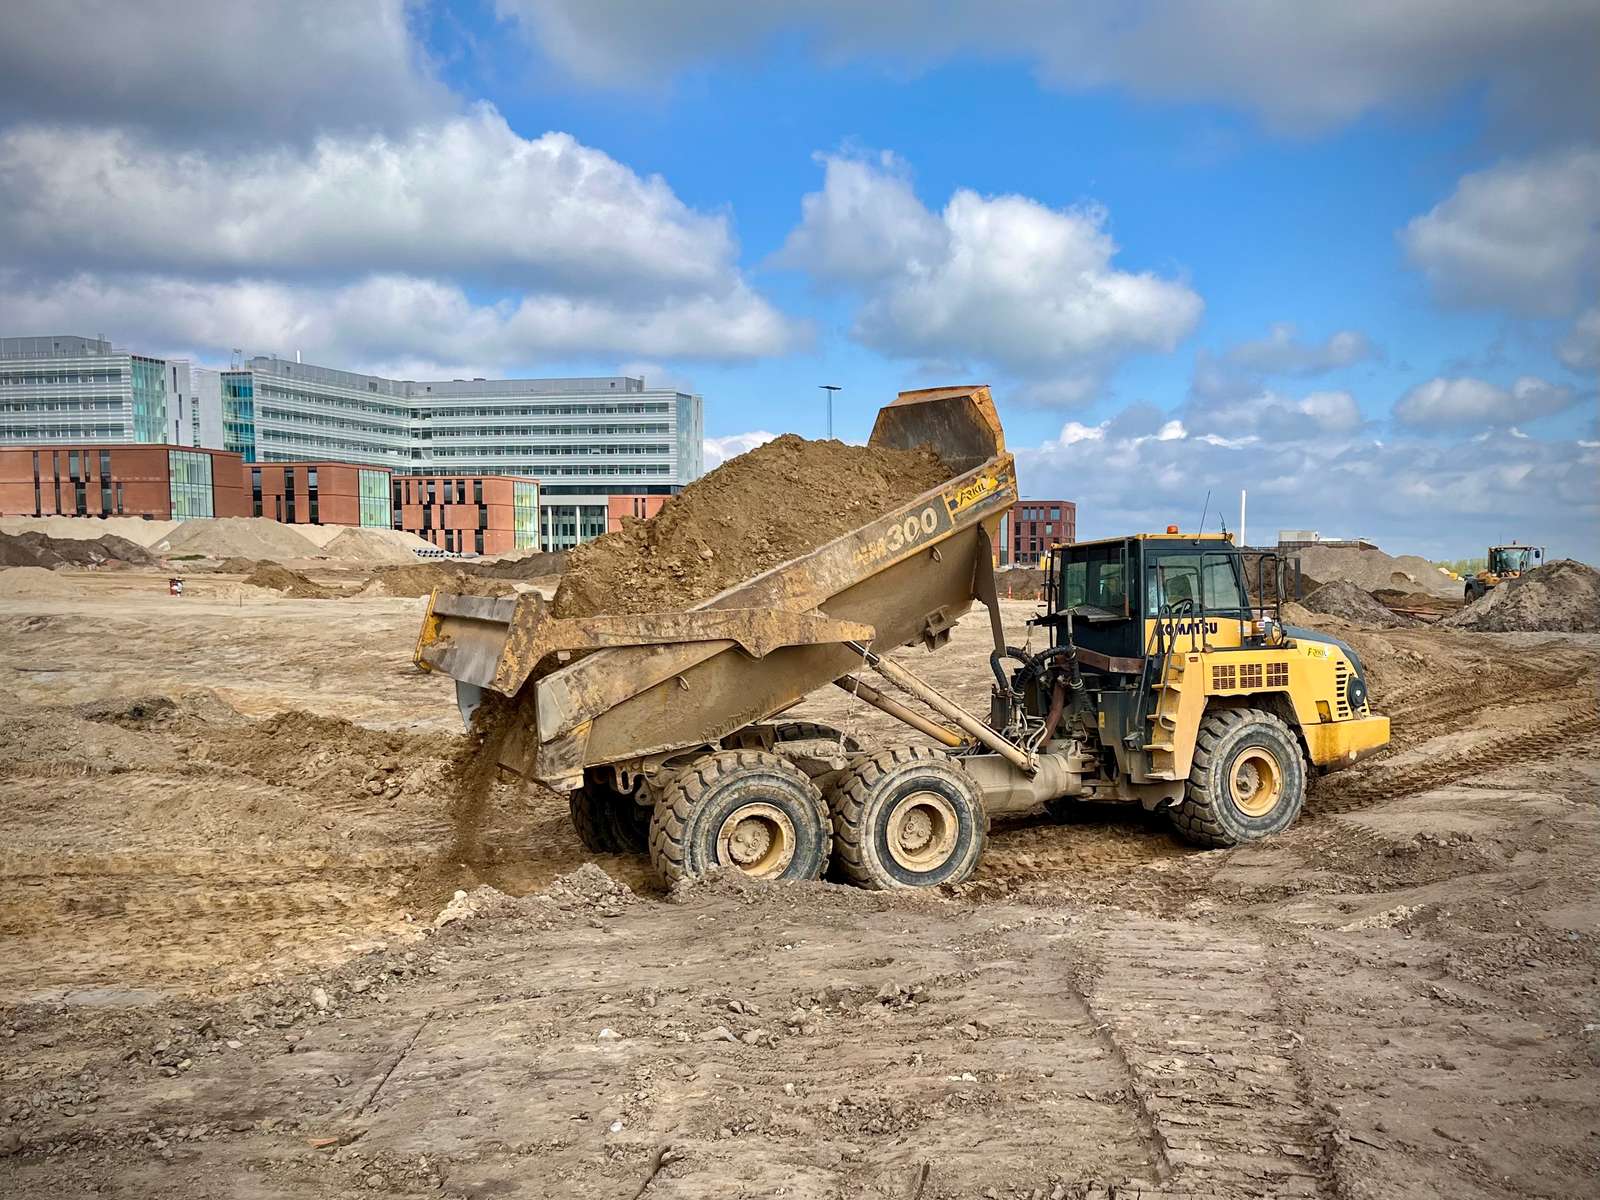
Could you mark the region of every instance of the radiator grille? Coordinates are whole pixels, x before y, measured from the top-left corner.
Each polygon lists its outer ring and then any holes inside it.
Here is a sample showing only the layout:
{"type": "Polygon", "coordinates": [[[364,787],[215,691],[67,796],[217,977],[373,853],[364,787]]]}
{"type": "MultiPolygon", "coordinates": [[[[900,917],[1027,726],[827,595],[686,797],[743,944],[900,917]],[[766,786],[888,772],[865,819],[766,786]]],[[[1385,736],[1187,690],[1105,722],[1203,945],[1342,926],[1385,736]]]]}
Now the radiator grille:
{"type": "Polygon", "coordinates": [[[1267,664],[1266,671],[1266,686],[1270,688],[1287,687],[1289,680],[1289,668],[1287,662],[1276,662],[1267,664]]]}
{"type": "Polygon", "coordinates": [[[1348,685],[1350,677],[1349,667],[1344,662],[1338,662],[1335,669],[1335,712],[1336,718],[1342,720],[1350,718],[1352,714],[1348,698],[1348,685]]]}
{"type": "Polygon", "coordinates": [[[1242,664],[1239,668],[1239,685],[1241,689],[1258,689],[1262,687],[1263,673],[1263,664],[1256,663],[1254,664],[1242,664]]]}
{"type": "Polygon", "coordinates": [[[1235,688],[1235,667],[1231,664],[1214,664],[1212,668],[1212,678],[1211,682],[1213,690],[1223,690],[1235,688]]]}

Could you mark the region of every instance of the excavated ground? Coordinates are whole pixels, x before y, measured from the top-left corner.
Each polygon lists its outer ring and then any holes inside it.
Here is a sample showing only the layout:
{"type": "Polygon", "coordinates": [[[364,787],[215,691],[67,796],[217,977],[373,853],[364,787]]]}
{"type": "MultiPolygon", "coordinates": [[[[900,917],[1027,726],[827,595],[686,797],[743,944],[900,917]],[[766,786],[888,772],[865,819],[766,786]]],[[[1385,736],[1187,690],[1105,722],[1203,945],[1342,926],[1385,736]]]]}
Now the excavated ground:
{"type": "MultiPolygon", "coordinates": [[[[420,602],[400,599],[285,600],[220,577],[171,600],[162,576],[132,571],[58,574],[71,595],[0,598],[0,1020],[0,1195],[641,1197],[1589,1196],[1600,1167],[1600,912],[1592,866],[1600,849],[1600,636],[1367,629],[1323,618],[1364,655],[1377,703],[1396,723],[1393,751],[1319,783],[1298,826],[1266,844],[1203,854],[1179,845],[1159,822],[1113,808],[1064,824],[1003,822],[974,881],[948,893],[883,896],[827,885],[772,889],[719,878],[667,898],[638,859],[585,855],[556,796],[499,784],[478,813],[447,810],[459,728],[448,683],[409,668],[420,602]]],[[[975,707],[985,702],[985,626],[974,613],[937,656],[905,651],[907,664],[975,707]]],[[[834,721],[859,737],[901,736],[882,716],[834,689],[791,715],[834,721]]],[[[1016,642],[1032,604],[1005,606],[1016,642]]]]}

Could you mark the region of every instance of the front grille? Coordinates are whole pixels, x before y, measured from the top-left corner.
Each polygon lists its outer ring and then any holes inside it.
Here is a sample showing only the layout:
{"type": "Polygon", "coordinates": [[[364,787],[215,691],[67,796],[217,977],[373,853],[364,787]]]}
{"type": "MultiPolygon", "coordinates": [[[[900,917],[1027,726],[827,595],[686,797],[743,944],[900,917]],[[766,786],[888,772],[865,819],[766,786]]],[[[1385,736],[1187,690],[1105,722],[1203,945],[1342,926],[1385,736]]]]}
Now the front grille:
{"type": "Polygon", "coordinates": [[[1227,690],[1235,688],[1235,667],[1231,664],[1214,664],[1212,668],[1212,676],[1211,685],[1213,690],[1227,690]]]}
{"type": "Polygon", "coordinates": [[[1267,664],[1266,675],[1266,687],[1271,688],[1287,687],[1289,682],[1289,667],[1287,662],[1276,662],[1267,664]]]}
{"type": "Polygon", "coordinates": [[[1239,685],[1241,689],[1258,689],[1262,687],[1263,673],[1262,664],[1242,664],[1239,668],[1239,685]]]}

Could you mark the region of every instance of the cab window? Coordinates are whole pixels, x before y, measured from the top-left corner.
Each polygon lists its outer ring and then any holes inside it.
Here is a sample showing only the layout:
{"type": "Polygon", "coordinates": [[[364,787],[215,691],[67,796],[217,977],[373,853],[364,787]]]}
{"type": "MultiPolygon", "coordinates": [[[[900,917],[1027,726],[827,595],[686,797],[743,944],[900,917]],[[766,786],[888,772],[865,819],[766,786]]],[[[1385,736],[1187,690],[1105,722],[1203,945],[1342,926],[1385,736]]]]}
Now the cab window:
{"type": "Polygon", "coordinates": [[[1063,609],[1095,608],[1120,615],[1124,612],[1126,593],[1122,547],[1114,546],[1085,553],[1063,564],[1062,605],[1063,609]]]}
{"type": "Polygon", "coordinates": [[[1205,605],[1207,612],[1236,613],[1244,609],[1244,601],[1239,588],[1235,559],[1232,555],[1216,554],[1202,555],[1202,568],[1205,605]]]}
{"type": "Polygon", "coordinates": [[[1233,556],[1225,554],[1202,554],[1185,553],[1163,555],[1154,560],[1146,576],[1146,614],[1153,617],[1165,606],[1179,607],[1187,600],[1197,612],[1224,613],[1231,615],[1241,612],[1244,606],[1233,556]]]}

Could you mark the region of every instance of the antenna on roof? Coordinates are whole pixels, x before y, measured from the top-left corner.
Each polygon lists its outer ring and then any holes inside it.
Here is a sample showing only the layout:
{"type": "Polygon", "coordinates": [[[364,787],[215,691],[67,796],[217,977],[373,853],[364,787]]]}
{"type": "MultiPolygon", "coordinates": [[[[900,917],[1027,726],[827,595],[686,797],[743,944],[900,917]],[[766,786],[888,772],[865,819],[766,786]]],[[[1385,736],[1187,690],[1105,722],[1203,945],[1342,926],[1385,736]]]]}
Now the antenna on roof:
{"type": "Polygon", "coordinates": [[[1203,534],[1205,520],[1209,510],[1209,503],[1210,491],[1208,488],[1197,534],[1203,534]]]}

